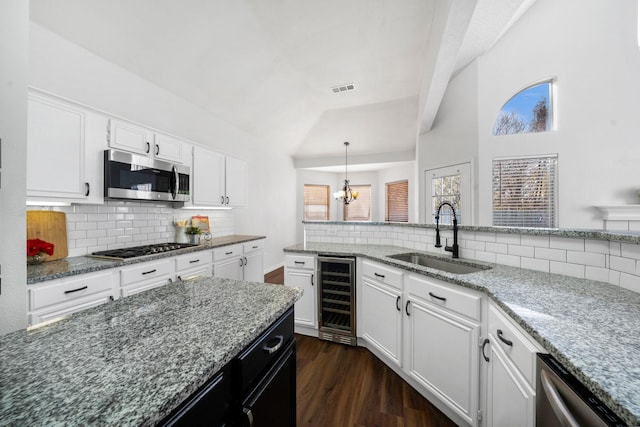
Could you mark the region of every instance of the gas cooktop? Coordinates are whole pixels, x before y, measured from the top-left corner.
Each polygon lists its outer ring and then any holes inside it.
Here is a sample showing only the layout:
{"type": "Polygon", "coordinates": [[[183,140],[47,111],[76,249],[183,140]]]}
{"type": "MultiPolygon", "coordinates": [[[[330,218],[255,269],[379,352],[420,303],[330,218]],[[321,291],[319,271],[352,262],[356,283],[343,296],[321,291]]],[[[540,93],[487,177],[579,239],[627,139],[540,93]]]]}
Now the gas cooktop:
{"type": "Polygon", "coordinates": [[[198,246],[194,244],[182,243],[162,243],[160,244],[156,244],[133,247],[109,250],[103,251],[93,252],[90,256],[98,258],[102,258],[122,260],[132,258],[151,255],[168,252],[191,247],[198,246]]]}

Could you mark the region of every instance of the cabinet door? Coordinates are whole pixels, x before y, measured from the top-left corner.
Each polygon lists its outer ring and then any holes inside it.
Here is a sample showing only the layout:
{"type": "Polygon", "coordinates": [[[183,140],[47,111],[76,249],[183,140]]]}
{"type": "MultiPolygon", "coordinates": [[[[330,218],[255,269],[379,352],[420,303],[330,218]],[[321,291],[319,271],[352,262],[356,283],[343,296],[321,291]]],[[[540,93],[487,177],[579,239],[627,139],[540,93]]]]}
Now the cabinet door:
{"type": "Polygon", "coordinates": [[[490,334],[491,346],[488,374],[487,403],[487,425],[495,427],[505,426],[522,427],[533,427],[535,423],[535,392],[509,360],[509,359],[501,348],[494,344],[498,338],[490,334]]]}
{"type": "Polygon", "coordinates": [[[111,147],[145,155],[153,156],[152,145],[152,132],[147,129],[132,123],[111,119],[110,122],[109,145],[111,147]]]}
{"type": "Polygon", "coordinates": [[[162,134],[156,133],[154,136],[154,142],[153,153],[155,158],[174,163],[183,163],[183,151],[185,143],[179,139],[162,134]]]}
{"type": "Polygon", "coordinates": [[[247,206],[247,163],[242,160],[226,156],[226,190],[227,204],[231,206],[247,206]]]}
{"type": "Polygon", "coordinates": [[[263,254],[262,250],[244,255],[244,281],[264,282],[263,254]]]}
{"type": "Polygon", "coordinates": [[[285,286],[291,286],[298,287],[303,290],[303,294],[299,300],[295,303],[294,319],[297,324],[313,328],[317,328],[317,302],[316,289],[314,281],[314,275],[313,270],[298,270],[285,268],[285,286]]]}
{"type": "Polygon", "coordinates": [[[362,324],[363,336],[368,342],[387,356],[389,360],[398,366],[402,367],[402,299],[399,291],[380,284],[365,277],[362,283],[362,324]]]}
{"type": "Polygon", "coordinates": [[[30,93],[28,103],[27,162],[26,178],[27,196],[54,197],[77,199],[84,199],[87,192],[86,188],[88,184],[85,178],[85,148],[87,111],[65,102],[30,93]]]}
{"type": "Polygon", "coordinates": [[[245,262],[241,256],[214,263],[213,272],[213,276],[219,278],[224,278],[238,280],[243,280],[243,271],[242,266],[245,262]]]}
{"type": "Polygon", "coordinates": [[[414,298],[409,294],[408,301],[405,305],[408,335],[406,339],[408,361],[405,371],[471,425],[476,426],[479,395],[479,364],[478,343],[480,332],[480,326],[454,314],[442,310],[414,298]]]}
{"type": "Polygon", "coordinates": [[[202,147],[195,146],[193,150],[193,204],[197,206],[225,206],[226,202],[224,189],[225,175],[225,157],[224,155],[202,147]]]}

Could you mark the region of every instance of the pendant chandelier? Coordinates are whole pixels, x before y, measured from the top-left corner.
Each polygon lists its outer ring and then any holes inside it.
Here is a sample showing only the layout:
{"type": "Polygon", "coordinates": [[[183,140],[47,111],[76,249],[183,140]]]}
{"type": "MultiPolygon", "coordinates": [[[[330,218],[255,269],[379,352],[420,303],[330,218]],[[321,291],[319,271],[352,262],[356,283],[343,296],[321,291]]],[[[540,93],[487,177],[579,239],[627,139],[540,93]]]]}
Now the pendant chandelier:
{"type": "Polygon", "coordinates": [[[334,192],[334,196],[336,200],[340,200],[346,205],[347,205],[356,200],[359,194],[359,191],[354,191],[350,188],[349,183],[347,172],[348,160],[347,152],[348,150],[349,142],[344,142],[345,148],[345,179],[342,191],[334,192]]]}

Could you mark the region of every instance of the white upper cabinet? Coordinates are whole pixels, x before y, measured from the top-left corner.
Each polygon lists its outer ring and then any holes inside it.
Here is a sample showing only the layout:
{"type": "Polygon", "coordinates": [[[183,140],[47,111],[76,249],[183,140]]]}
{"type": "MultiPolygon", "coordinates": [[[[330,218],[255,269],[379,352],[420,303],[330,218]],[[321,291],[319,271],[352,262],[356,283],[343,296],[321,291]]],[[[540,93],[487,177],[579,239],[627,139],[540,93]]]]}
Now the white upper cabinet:
{"type": "Polygon", "coordinates": [[[190,155],[185,159],[184,152],[188,151],[189,145],[177,138],[162,134],[156,133],[154,136],[154,154],[155,158],[171,162],[184,163],[190,159],[190,155]]]}
{"type": "Polygon", "coordinates": [[[113,119],[109,120],[109,130],[108,141],[110,147],[131,152],[150,157],[175,163],[183,163],[183,152],[186,144],[181,140],[164,134],[156,133],[149,129],[129,122],[113,119]]]}
{"type": "Polygon", "coordinates": [[[197,206],[225,206],[225,155],[196,145],[193,150],[193,168],[192,172],[193,182],[193,204],[197,206]]]}
{"type": "Polygon", "coordinates": [[[242,160],[227,156],[226,159],[226,166],[225,170],[226,174],[226,203],[230,206],[247,206],[247,163],[242,160]]]}
{"type": "Polygon", "coordinates": [[[247,206],[247,166],[246,162],[200,146],[195,146],[193,152],[193,205],[198,206],[211,206],[234,207],[247,206]]]}
{"type": "Polygon", "coordinates": [[[90,110],[49,95],[30,90],[28,106],[27,161],[27,200],[46,201],[52,200],[79,203],[103,203],[102,174],[102,150],[106,149],[106,118],[90,110]]]}

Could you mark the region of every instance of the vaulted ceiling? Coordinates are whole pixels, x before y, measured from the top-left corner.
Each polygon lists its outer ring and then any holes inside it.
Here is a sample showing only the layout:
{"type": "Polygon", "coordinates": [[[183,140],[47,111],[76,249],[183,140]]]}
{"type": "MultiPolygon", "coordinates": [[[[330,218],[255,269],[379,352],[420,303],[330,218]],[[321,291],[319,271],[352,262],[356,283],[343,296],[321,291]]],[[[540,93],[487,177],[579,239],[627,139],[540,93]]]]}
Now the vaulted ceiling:
{"type": "Polygon", "coordinates": [[[207,110],[303,162],[312,159],[338,159],[343,153],[343,140],[351,141],[350,154],[364,158],[383,158],[389,153],[413,153],[418,133],[429,129],[451,75],[485,51],[534,0],[180,0],[31,0],[32,20],[104,58],[207,110]],[[356,90],[334,92],[331,88],[352,83],[356,90]]]}

